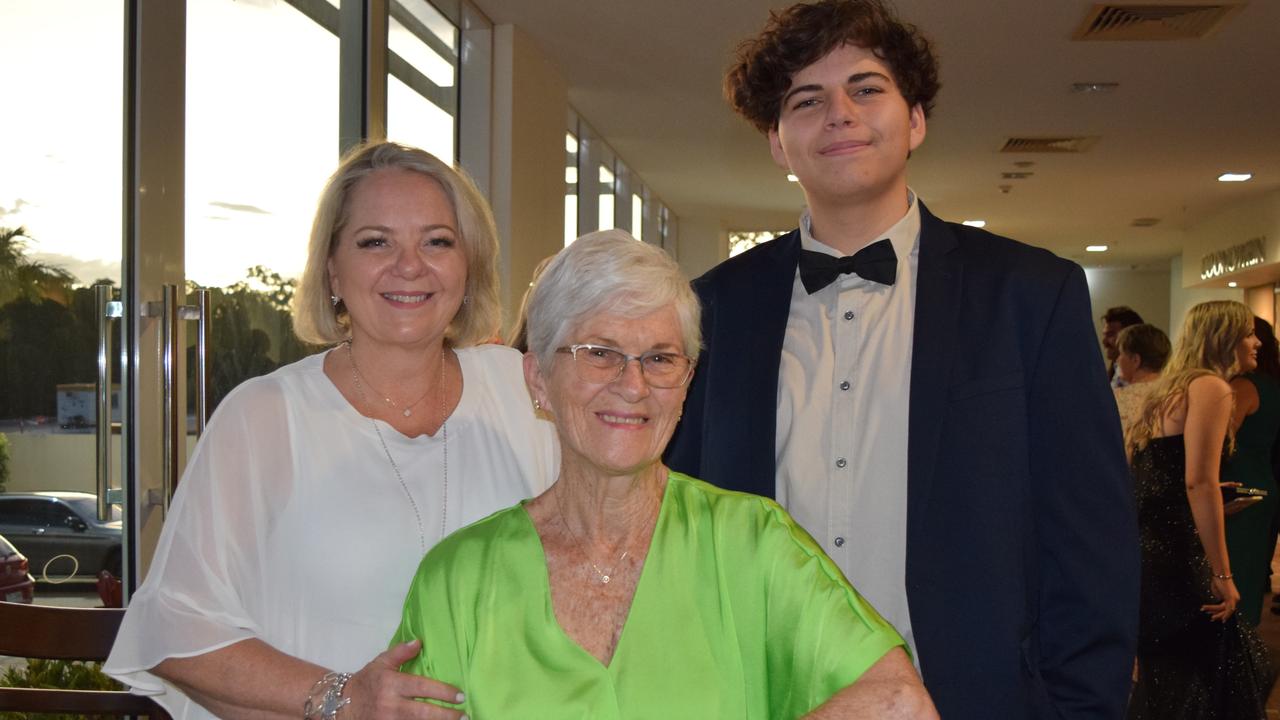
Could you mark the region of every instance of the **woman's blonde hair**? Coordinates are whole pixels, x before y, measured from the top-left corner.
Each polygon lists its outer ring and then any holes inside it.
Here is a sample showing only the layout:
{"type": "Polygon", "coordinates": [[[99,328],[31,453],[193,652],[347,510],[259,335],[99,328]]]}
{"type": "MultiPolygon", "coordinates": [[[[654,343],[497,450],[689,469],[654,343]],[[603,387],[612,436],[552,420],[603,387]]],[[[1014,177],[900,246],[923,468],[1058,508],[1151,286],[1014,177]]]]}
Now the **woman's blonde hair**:
{"type": "Polygon", "coordinates": [[[496,228],[488,203],[465,172],[450,166],[423,150],[391,142],[375,142],[356,146],[346,153],[321,193],[311,231],[306,265],[293,300],[293,324],[295,333],[302,341],[317,345],[331,345],[350,338],[350,319],[342,302],[333,303],[327,263],[335,249],[337,237],[348,220],[350,194],[360,180],[381,169],[401,169],[421,174],[438,182],[451,205],[459,225],[459,241],[466,259],[467,272],[464,301],[446,331],[446,341],[456,348],[476,344],[494,335],[500,324],[497,266],[498,249],[496,228]]]}
{"type": "MultiPolygon", "coordinates": [[[[1133,450],[1139,450],[1160,433],[1164,419],[1186,396],[1187,389],[1193,380],[1206,375],[1213,375],[1228,380],[1240,371],[1236,350],[1241,341],[1253,331],[1253,314],[1246,305],[1235,301],[1210,301],[1196,305],[1188,311],[1179,336],[1163,375],[1157,380],[1138,418],[1127,430],[1126,444],[1133,450]]],[[[1228,430],[1228,438],[1234,446],[1234,433],[1228,430]]]]}

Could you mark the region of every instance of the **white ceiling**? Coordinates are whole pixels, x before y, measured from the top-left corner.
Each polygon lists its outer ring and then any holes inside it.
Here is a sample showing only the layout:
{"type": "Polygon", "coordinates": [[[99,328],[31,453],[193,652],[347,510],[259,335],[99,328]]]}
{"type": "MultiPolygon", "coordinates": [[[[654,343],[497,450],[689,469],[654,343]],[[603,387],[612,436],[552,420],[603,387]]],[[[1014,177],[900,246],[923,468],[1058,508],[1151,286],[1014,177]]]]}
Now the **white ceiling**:
{"type": "MultiPolygon", "coordinates": [[[[1280,0],[1253,0],[1206,39],[1168,42],[1073,42],[1070,37],[1094,5],[1088,0],[898,0],[899,13],[935,40],[943,84],[924,145],[910,160],[910,183],[937,214],[950,219],[986,218],[989,230],[1035,244],[1094,266],[1160,265],[1181,250],[1180,230],[1231,203],[1280,188],[1280,0]],[[998,153],[1009,136],[1098,135],[1101,139],[1084,155],[998,153]],[[1085,95],[1069,92],[1075,82],[1119,82],[1119,88],[1110,94],[1085,95]],[[1021,160],[1035,160],[1032,178],[1010,182],[999,177],[1021,160]],[[1253,172],[1252,182],[1220,184],[1215,177],[1226,171],[1253,172]],[[1084,245],[1110,244],[1112,252],[1085,257],[1084,245]],[[1154,229],[1129,227],[1139,216],[1161,219],[1154,229]],[[1015,187],[1006,195],[996,188],[1005,182],[1015,187]]],[[[735,45],[764,26],[769,9],[787,5],[763,0],[474,0],[495,23],[517,25],[549,56],[568,82],[570,103],[679,217],[718,218],[725,229],[792,227],[803,198],[771,162],[764,138],[727,108],[719,89],[735,45]]]]}

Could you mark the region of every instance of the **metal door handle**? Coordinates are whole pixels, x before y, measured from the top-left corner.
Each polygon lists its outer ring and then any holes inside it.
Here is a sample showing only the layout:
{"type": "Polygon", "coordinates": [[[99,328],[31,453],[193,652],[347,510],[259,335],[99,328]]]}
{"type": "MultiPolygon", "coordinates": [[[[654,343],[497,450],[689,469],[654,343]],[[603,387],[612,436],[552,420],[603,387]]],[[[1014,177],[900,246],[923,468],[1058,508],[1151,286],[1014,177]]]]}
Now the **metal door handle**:
{"type": "Polygon", "coordinates": [[[122,303],[113,299],[114,289],[112,285],[103,283],[94,286],[98,327],[98,367],[96,393],[97,412],[95,429],[96,449],[95,457],[98,519],[105,522],[110,519],[111,492],[110,483],[111,466],[110,462],[112,421],[111,412],[112,380],[112,367],[111,363],[112,345],[111,333],[113,320],[123,316],[122,303]]]}
{"type": "Polygon", "coordinates": [[[208,334],[211,317],[211,290],[207,288],[196,288],[194,292],[196,300],[196,305],[184,305],[181,309],[182,320],[193,320],[197,322],[196,353],[196,372],[195,376],[196,388],[195,400],[196,406],[196,433],[198,438],[203,435],[209,415],[209,389],[211,377],[211,367],[208,344],[208,334]]]}

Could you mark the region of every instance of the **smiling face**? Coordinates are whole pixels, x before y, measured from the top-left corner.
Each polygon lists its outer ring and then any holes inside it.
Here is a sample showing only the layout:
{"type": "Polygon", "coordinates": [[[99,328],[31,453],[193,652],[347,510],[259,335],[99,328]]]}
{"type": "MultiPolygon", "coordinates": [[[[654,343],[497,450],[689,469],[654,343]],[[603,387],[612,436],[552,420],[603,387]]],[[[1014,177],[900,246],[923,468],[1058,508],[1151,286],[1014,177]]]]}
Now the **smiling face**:
{"type": "MultiPolygon", "coordinates": [[[[554,420],[561,440],[563,473],[579,472],[604,477],[631,476],[658,463],[678,421],[689,383],[670,389],[651,388],[644,379],[638,362],[628,361],[619,379],[602,385],[581,380],[575,369],[573,355],[557,352],[549,368],[540,368],[533,353],[525,356],[525,376],[537,400],[554,420]]],[[[637,319],[604,312],[588,318],[566,339],[565,344],[592,344],[608,346],[636,356],[651,351],[685,353],[675,306],[670,305],[637,319]]]]}
{"type": "Polygon", "coordinates": [[[920,106],[909,107],[894,81],[891,69],[870,50],[844,44],[794,75],[782,104],[776,128],[768,133],[774,162],[796,175],[810,205],[875,202],[888,197],[906,203],[906,165],[909,152],[918,147],[925,137],[925,114],[920,106]]]}
{"type": "Polygon", "coordinates": [[[1257,369],[1258,365],[1257,355],[1261,342],[1251,328],[1248,333],[1237,345],[1235,351],[1237,365],[1240,373],[1247,373],[1257,369]]]}
{"type": "Polygon", "coordinates": [[[381,169],[358,181],[349,194],[346,222],[338,233],[328,265],[331,289],[344,302],[350,319],[353,339],[356,343],[415,345],[434,342],[442,337],[460,306],[465,292],[467,267],[453,207],[438,182],[418,173],[401,169],[381,169]]]}

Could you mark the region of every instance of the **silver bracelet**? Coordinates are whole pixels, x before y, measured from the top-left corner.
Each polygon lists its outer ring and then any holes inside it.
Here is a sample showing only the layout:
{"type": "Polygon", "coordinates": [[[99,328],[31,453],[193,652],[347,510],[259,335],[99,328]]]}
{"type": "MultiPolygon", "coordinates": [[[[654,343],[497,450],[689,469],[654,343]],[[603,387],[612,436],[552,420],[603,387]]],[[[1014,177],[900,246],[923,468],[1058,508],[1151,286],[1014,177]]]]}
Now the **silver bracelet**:
{"type": "Polygon", "coordinates": [[[342,698],[346,685],[353,675],[349,673],[329,672],[313,685],[305,702],[303,720],[335,720],[340,710],[351,702],[350,698],[342,698]]]}

